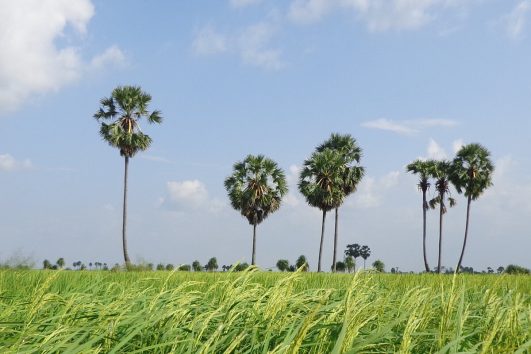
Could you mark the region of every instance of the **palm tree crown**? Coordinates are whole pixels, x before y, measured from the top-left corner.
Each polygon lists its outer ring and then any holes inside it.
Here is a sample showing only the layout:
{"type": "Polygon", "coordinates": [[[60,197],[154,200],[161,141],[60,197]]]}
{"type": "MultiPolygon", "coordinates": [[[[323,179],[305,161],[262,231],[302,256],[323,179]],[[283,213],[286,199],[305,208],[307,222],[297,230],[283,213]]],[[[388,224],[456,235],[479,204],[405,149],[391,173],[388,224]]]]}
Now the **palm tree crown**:
{"type": "Polygon", "coordinates": [[[248,155],[244,160],[235,164],[233,174],[226,179],[224,184],[227,190],[232,207],[240,212],[252,225],[261,223],[270,214],[279,208],[283,197],[287,192],[287,185],[284,172],[278,166],[274,161],[261,155],[256,156],[248,155]]]}
{"type": "Polygon", "coordinates": [[[472,200],[477,200],[486,189],[492,185],[492,177],[494,170],[494,166],[490,159],[490,152],[480,144],[475,143],[463,146],[458,152],[453,161],[453,167],[451,176],[451,180],[459,194],[463,193],[466,197],[470,196],[472,200]]]}
{"type": "Polygon", "coordinates": [[[112,91],[111,97],[101,99],[101,108],[93,115],[101,124],[100,133],[104,140],[114,147],[120,149],[120,154],[125,157],[132,157],[139,151],[145,150],[150,146],[152,139],[140,130],[139,120],[144,117],[150,123],[162,123],[162,118],[159,110],[148,112],[148,106],[151,100],[151,96],[147,93],[143,92],[140,87],[130,86],[119,86],[112,91]],[[111,121],[109,124],[104,121],[111,121]]]}

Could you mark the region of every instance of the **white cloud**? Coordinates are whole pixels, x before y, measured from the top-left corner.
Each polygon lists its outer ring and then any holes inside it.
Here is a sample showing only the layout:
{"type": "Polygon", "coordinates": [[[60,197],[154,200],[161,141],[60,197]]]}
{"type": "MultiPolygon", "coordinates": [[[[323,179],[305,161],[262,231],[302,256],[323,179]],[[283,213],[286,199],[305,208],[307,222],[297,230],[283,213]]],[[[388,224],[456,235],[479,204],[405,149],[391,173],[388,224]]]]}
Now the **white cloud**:
{"type": "MultiPolygon", "coordinates": [[[[56,91],[68,84],[79,79],[91,64],[83,61],[77,46],[58,46],[57,39],[80,40],[86,33],[86,26],[94,14],[94,7],[90,0],[5,0],[0,2],[0,72],[0,109],[5,111],[14,110],[32,95],[38,95],[56,91]],[[69,34],[68,29],[73,29],[73,33],[69,34]]],[[[94,59],[94,65],[99,65],[120,59],[120,50],[116,47],[112,47],[103,54],[94,59]]]]}
{"type": "Polygon", "coordinates": [[[170,181],[166,183],[167,196],[163,198],[160,198],[160,204],[171,210],[174,210],[182,212],[198,210],[209,212],[219,212],[225,207],[225,203],[216,199],[210,198],[207,190],[204,184],[198,180],[187,180],[183,181],[170,181]]]}
{"type": "Polygon", "coordinates": [[[292,165],[289,167],[289,171],[286,177],[288,188],[288,194],[284,197],[283,202],[287,205],[291,207],[296,207],[301,205],[301,201],[297,194],[298,188],[298,182],[301,170],[301,167],[296,165],[292,165]]]}
{"type": "Polygon", "coordinates": [[[447,158],[447,156],[446,152],[434,139],[430,139],[430,141],[427,149],[428,159],[442,160],[447,158]]]}
{"type": "Polygon", "coordinates": [[[91,61],[90,66],[93,69],[100,70],[110,65],[115,65],[120,66],[126,64],[126,57],[120,48],[114,45],[105,50],[104,52],[99,55],[95,56],[91,61]]]}
{"type": "Polygon", "coordinates": [[[243,29],[237,34],[232,35],[221,33],[215,30],[210,26],[205,27],[199,31],[193,41],[192,46],[194,52],[199,55],[212,55],[224,53],[236,53],[241,59],[243,63],[249,65],[269,70],[279,70],[286,66],[282,58],[282,50],[271,47],[270,42],[276,32],[276,27],[270,23],[266,22],[261,22],[243,29]]]}
{"type": "Polygon", "coordinates": [[[403,124],[394,123],[393,121],[383,118],[381,118],[376,120],[365,122],[361,124],[364,127],[374,129],[384,130],[389,131],[400,134],[407,134],[405,135],[413,134],[418,132],[418,130],[414,129],[403,124]]]}
{"type": "Polygon", "coordinates": [[[454,141],[453,140],[452,146],[454,154],[455,153],[457,153],[464,145],[464,141],[462,139],[458,139],[454,141]]]}
{"type": "Polygon", "coordinates": [[[26,159],[21,161],[15,159],[12,155],[8,154],[0,154],[0,171],[4,171],[11,172],[21,170],[25,170],[30,169],[32,168],[32,164],[30,160],[26,159]]]}
{"type": "Polygon", "coordinates": [[[516,40],[521,38],[526,25],[528,12],[531,10],[531,0],[523,0],[518,3],[512,11],[511,13],[505,16],[506,30],[507,35],[511,38],[516,40]]]}
{"type": "Polygon", "coordinates": [[[257,4],[261,2],[261,0],[230,0],[230,5],[235,8],[241,8],[257,4]]]}
{"type": "Polygon", "coordinates": [[[418,133],[424,129],[439,127],[444,128],[452,128],[458,125],[456,121],[445,119],[425,119],[409,120],[398,122],[382,118],[371,121],[368,121],[361,124],[363,127],[390,131],[398,134],[409,135],[418,133]]]}
{"type": "Polygon", "coordinates": [[[226,36],[218,32],[210,26],[206,26],[199,31],[196,36],[193,42],[192,46],[195,53],[202,55],[209,55],[221,53],[227,51],[227,40],[226,36]]]}
{"type": "Polygon", "coordinates": [[[381,206],[385,198],[386,193],[391,189],[398,185],[401,174],[399,171],[392,171],[378,179],[371,177],[367,177],[363,178],[358,187],[357,192],[353,194],[352,201],[347,203],[348,206],[363,209],[368,209],[381,206]]]}
{"type": "Polygon", "coordinates": [[[433,21],[436,17],[437,10],[442,11],[449,8],[461,8],[467,5],[468,1],[442,0],[294,0],[291,4],[288,15],[291,20],[296,23],[306,24],[318,21],[328,14],[336,10],[350,11],[363,22],[365,22],[368,29],[373,32],[392,30],[410,30],[417,29],[433,21]]]}

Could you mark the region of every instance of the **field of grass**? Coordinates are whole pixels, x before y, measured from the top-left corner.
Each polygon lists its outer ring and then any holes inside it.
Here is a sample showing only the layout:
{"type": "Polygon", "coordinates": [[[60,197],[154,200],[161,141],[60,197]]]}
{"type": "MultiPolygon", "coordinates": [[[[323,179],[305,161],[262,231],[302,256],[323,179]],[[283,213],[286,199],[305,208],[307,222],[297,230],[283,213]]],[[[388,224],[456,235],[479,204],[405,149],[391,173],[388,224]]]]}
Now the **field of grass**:
{"type": "Polygon", "coordinates": [[[283,274],[251,271],[240,273],[133,272],[67,271],[12,271],[0,271],[0,353],[9,353],[529,353],[531,349],[531,276],[463,275],[454,276],[438,275],[344,274],[340,275],[307,273],[283,274]]]}

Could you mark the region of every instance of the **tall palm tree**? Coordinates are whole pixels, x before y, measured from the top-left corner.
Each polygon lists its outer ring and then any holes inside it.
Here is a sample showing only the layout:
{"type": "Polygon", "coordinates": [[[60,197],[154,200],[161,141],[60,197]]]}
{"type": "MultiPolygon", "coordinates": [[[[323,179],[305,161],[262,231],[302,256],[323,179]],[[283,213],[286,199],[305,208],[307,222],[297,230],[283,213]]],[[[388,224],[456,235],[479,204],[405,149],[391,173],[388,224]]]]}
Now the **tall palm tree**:
{"type": "Polygon", "coordinates": [[[363,245],[360,249],[360,251],[359,252],[361,257],[363,258],[364,262],[364,270],[366,266],[366,259],[370,257],[371,253],[371,252],[370,248],[366,245],[363,245]]]}
{"type": "Polygon", "coordinates": [[[283,197],[288,191],[284,172],[278,166],[274,161],[261,155],[256,156],[248,155],[244,160],[235,164],[233,174],[226,179],[224,184],[229,196],[233,208],[239,211],[248,221],[253,227],[252,258],[252,265],[255,265],[256,245],[256,226],[262,222],[270,214],[279,209],[283,197]]]}
{"type": "Polygon", "coordinates": [[[338,151],[330,149],[326,149],[321,152],[314,152],[310,158],[305,161],[300,175],[298,187],[300,192],[304,195],[308,204],[318,208],[322,211],[322,221],[321,234],[318,263],[318,272],[321,272],[321,264],[323,245],[325,226],[326,213],[342,204],[345,197],[343,186],[344,166],[344,159],[338,151]]]}
{"type": "Polygon", "coordinates": [[[452,182],[455,186],[458,193],[463,193],[467,199],[467,203],[466,222],[463,245],[456,271],[460,271],[467,241],[469,227],[470,211],[471,202],[477,200],[486,189],[492,185],[492,177],[494,170],[494,166],[490,158],[490,152],[480,144],[475,143],[463,146],[457,153],[453,161],[453,169],[451,178],[452,182]]]}
{"type": "MultiPolygon", "coordinates": [[[[358,185],[364,175],[364,168],[358,165],[362,156],[362,150],[358,145],[355,139],[350,134],[340,135],[342,134],[333,133],[327,141],[316,148],[317,152],[322,152],[327,149],[331,149],[337,151],[341,156],[343,160],[343,168],[344,172],[342,176],[342,188],[346,198],[347,196],[356,191],[358,185]]],[[[334,245],[333,243],[333,272],[336,272],[336,264],[338,236],[338,213],[339,205],[335,209],[334,245]]]]}
{"type": "Polygon", "coordinates": [[[128,169],[129,159],[133,157],[137,152],[145,150],[150,146],[152,139],[140,130],[139,122],[143,117],[150,123],[162,123],[161,111],[155,110],[148,112],[148,106],[151,100],[151,96],[139,87],[133,86],[119,86],[113,90],[110,97],[101,99],[100,104],[100,108],[93,116],[101,123],[100,132],[103,139],[108,142],[111,146],[119,149],[120,155],[124,157],[124,182],[123,205],[122,236],[124,259],[127,267],[131,264],[127,249],[127,229],[126,225],[127,215],[127,203],[128,169]]]}
{"type": "Polygon", "coordinates": [[[346,257],[353,257],[354,261],[354,265],[353,267],[354,273],[356,270],[356,264],[357,258],[361,256],[361,248],[362,248],[359,244],[355,243],[356,244],[349,244],[346,246],[346,250],[344,252],[346,257]]]}
{"type": "Polygon", "coordinates": [[[451,208],[457,203],[454,199],[450,197],[450,181],[449,179],[451,174],[452,166],[449,161],[444,160],[442,161],[436,161],[436,162],[432,171],[432,177],[436,180],[435,185],[438,195],[429,202],[430,207],[433,209],[439,204],[439,233],[438,258],[437,273],[441,273],[442,240],[443,230],[443,215],[447,212],[446,203],[446,199],[448,199],[448,203],[451,208]]]}
{"type": "Polygon", "coordinates": [[[427,192],[430,188],[430,184],[429,180],[433,172],[436,161],[432,160],[424,161],[420,160],[416,160],[405,167],[408,172],[419,175],[418,189],[423,192],[422,193],[423,225],[423,256],[425,268],[425,272],[430,272],[430,268],[428,264],[426,250],[426,214],[429,207],[427,200],[427,192]]]}

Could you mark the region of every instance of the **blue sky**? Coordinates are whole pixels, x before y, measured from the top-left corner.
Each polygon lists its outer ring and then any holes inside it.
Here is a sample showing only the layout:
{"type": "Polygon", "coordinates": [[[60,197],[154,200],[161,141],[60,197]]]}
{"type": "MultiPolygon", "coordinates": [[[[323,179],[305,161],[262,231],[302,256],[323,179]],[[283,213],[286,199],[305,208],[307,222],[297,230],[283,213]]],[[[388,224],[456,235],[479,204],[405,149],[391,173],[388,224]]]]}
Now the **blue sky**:
{"type": "MultiPolygon", "coordinates": [[[[307,206],[296,189],[297,173],[305,158],[333,132],[353,134],[365,152],[362,162],[368,175],[340,210],[340,250],[348,243],[368,244],[374,252],[370,260],[382,259],[389,269],[422,270],[420,194],[416,190],[416,177],[405,174],[404,166],[417,157],[451,158],[462,143],[479,142],[490,149],[497,168],[493,187],[472,206],[470,238],[464,264],[481,269],[514,263],[530,266],[529,216],[531,212],[530,124],[531,104],[531,0],[292,0],[168,1],[14,0],[0,2],[0,202],[0,261],[16,255],[30,256],[39,263],[45,258],[89,261],[121,262],[121,204],[123,161],[117,152],[101,141],[93,114],[99,107],[99,99],[109,95],[116,85],[139,85],[153,96],[152,107],[163,111],[163,125],[143,127],[155,142],[149,150],[134,157],[130,165],[129,252],[134,260],[180,264],[217,256],[220,265],[250,259],[251,227],[229,204],[222,184],[233,163],[250,154],[264,154],[276,160],[288,176],[290,192],[281,209],[258,227],[257,262],[264,267],[272,267],[280,257],[293,261],[303,253],[316,268],[320,227],[319,212],[307,206]]],[[[464,227],[465,199],[453,192],[460,203],[446,214],[443,265],[452,266],[457,262],[464,227]]],[[[430,212],[428,243],[430,263],[436,265],[437,213],[430,212]]],[[[333,217],[328,219],[324,253],[325,269],[331,264],[333,217]]]]}

